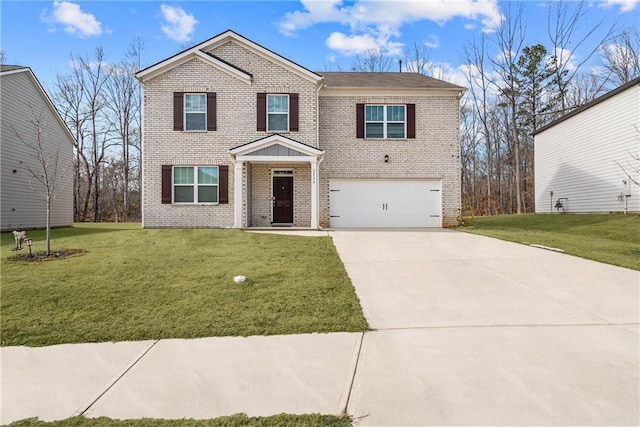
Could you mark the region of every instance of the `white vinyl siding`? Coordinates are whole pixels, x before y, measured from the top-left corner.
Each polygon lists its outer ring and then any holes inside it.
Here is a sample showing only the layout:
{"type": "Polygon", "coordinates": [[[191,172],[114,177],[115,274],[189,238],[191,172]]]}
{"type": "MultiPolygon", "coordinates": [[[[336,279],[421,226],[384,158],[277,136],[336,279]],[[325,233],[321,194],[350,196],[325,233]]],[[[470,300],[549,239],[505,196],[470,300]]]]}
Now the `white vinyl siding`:
{"type": "Polygon", "coordinates": [[[559,198],[567,199],[562,201],[565,212],[622,212],[625,208],[625,199],[622,195],[625,191],[624,179],[632,195],[626,199],[628,211],[640,212],[640,187],[631,184],[619,164],[631,161],[631,155],[640,151],[639,133],[640,125],[640,87],[635,85],[543,131],[535,136],[535,192],[536,204],[535,209],[537,213],[557,212],[554,206],[559,198]]]}
{"type": "Polygon", "coordinates": [[[51,227],[71,226],[73,222],[73,141],[47,100],[39,85],[30,76],[29,71],[22,71],[1,75],[0,108],[2,119],[0,139],[1,143],[0,193],[1,201],[1,227],[3,231],[20,228],[44,228],[46,224],[46,206],[44,196],[44,188],[25,169],[26,164],[35,170],[39,167],[35,159],[34,153],[17,138],[14,129],[25,139],[34,141],[36,132],[33,122],[34,114],[43,114],[43,137],[50,154],[56,153],[59,157],[59,173],[63,176],[57,188],[62,192],[51,204],[51,227]]]}

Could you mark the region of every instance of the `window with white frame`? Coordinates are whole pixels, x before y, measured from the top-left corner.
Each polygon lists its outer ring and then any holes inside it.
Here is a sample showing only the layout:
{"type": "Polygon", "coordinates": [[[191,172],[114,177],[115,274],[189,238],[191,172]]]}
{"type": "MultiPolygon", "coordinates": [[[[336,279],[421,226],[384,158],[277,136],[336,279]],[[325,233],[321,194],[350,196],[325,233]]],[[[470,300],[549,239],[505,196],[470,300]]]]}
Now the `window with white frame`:
{"type": "Polygon", "coordinates": [[[206,112],[207,99],[206,94],[185,94],[184,97],[185,131],[207,131],[207,110],[206,112]]]}
{"type": "Polygon", "coordinates": [[[289,95],[267,95],[267,131],[289,131],[289,95]]]}
{"type": "Polygon", "coordinates": [[[405,105],[365,105],[365,138],[405,138],[406,132],[406,110],[405,105]]]}
{"type": "Polygon", "coordinates": [[[175,166],[173,169],[173,203],[218,203],[218,167],[214,166],[175,166]]]}

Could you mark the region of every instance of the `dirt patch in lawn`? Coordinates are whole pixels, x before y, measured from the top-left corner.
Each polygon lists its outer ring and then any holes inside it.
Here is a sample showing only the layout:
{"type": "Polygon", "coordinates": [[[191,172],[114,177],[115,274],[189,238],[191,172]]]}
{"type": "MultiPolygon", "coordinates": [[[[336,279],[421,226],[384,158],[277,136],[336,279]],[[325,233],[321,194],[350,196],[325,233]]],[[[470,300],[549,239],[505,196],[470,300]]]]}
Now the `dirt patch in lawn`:
{"type": "Polygon", "coordinates": [[[26,262],[36,262],[60,260],[82,255],[87,252],[83,249],[63,249],[52,251],[47,256],[46,251],[41,251],[30,254],[23,249],[21,252],[17,252],[14,256],[7,257],[9,261],[26,262]]]}

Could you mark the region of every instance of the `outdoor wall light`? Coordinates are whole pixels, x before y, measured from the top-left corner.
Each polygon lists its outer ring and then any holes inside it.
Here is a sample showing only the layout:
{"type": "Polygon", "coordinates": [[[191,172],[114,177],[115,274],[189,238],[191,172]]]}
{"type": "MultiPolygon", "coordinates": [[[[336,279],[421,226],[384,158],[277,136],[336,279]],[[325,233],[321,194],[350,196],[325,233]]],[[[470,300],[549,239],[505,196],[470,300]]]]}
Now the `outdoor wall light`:
{"type": "Polygon", "coordinates": [[[384,157],[384,161],[385,163],[389,163],[389,155],[385,155],[384,157]]]}

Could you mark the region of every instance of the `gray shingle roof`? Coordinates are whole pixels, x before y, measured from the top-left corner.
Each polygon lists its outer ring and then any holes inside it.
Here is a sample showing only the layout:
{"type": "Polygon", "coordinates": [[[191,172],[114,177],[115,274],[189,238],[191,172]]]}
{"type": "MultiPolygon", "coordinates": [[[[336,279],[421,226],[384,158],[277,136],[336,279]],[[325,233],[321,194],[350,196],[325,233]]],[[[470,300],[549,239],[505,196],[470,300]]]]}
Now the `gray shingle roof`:
{"type": "Polygon", "coordinates": [[[28,67],[21,66],[17,65],[7,65],[3,64],[1,65],[0,66],[0,72],[5,72],[28,68],[28,67]]]}
{"type": "Polygon", "coordinates": [[[451,89],[464,90],[463,87],[424,75],[419,73],[381,72],[318,72],[316,73],[324,77],[324,87],[329,88],[373,88],[406,89],[451,89]]]}

